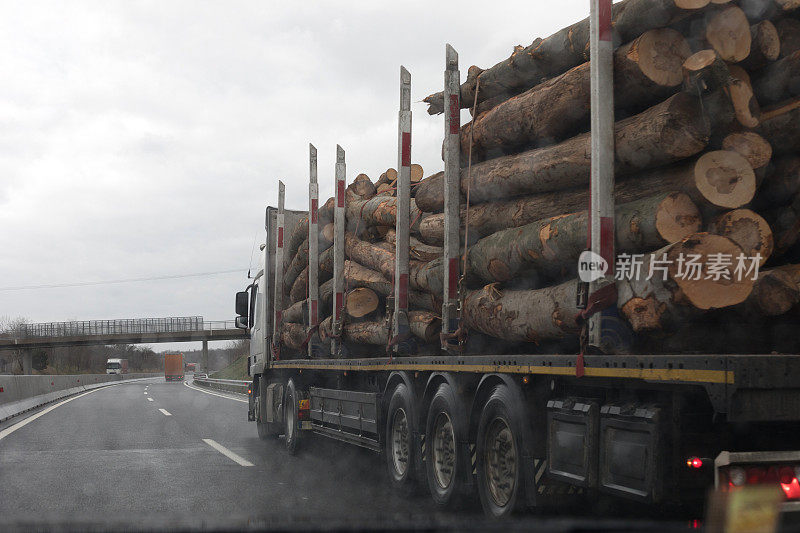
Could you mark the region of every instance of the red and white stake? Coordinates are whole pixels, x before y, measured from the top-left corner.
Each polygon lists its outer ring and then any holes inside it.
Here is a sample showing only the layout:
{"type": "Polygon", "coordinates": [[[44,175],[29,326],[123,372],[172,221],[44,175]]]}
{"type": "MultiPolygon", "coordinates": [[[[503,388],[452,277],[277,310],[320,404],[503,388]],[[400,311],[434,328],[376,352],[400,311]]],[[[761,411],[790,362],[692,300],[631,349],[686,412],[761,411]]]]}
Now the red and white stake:
{"type": "MultiPolygon", "coordinates": [[[[319,256],[318,223],[318,211],[319,191],[317,177],[317,149],[309,143],[309,161],[310,165],[309,194],[308,243],[309,248],[308,257],[308,283],[309,297],[308,302],[309,328],[317,327],[319,316],[318,310],[319,296],[319,256]]],[[[312,343],[308,342],[308,355],[312,358],[312,343]]]]}
{"type": "Polygon", "coordinates": [[[409,252],[410,244],[410,182],[412,114],[410,109],[411,89],[411,74],[401,65],[400,70],[400,107],[398,119],[398,162],[396,229],[395,284],[395,290],[393,324],[393,337],[402,338],[408,335],[409,326],[408,319],[409,252]]]}
{"type": "MultiPolygon", "coordinates": [[[[459,261],[460,249],[460,110],[460,74],[458,64],[458,55],[453,46],[446,44],[446,68],[444,74],[445,123],[444,142],[444,213],[445,217],[444,242],[444,287],[442,317],[442,334],[452,334],[459,328],[458,301],[458,282],[460,275],[459,261]]],[[[454,348],[450,343],[444,343],[443,349],[454,348]]]]}
{"type": "Polygon", "coordinates": [[[332,332],[334,336],[332,350],[334,357],[339,357],[341,348],[340,337],[342,333],[344,301],[344,266],[345,244],[345,187],[346,175],[345,152],[338,144],[335,169],[335,196],[334,219],[334,247],[333,289],[334,293],[332,315],[332,332]]]}
{"type": "MultiPolygon", "coordinates": [[[[615,145],[614,134],[613,55],[613,47],[611,21],[612,0],[591,0],[590,15],[590,68],[591,92],[591,198],[589,231],[591,250],[602,257],[607,263],[609,268],[605,279],[598,280],[590,285],[590,294],[594,292],[601,286],[613,281],[614,257],[614,166],[615,145]]],[[[596,313],[589,319],[589,345],[601,349],[602,345],[601,332],[601,313],[596,313]]]]}
{"type": "Polygon", "coordinates": [[[278,203],[278,212],[276,216],[276,242],[273,295],[274,316],[272,344],[275,349],[279,349],[280,343],[283,303],[283,278],[284,270],[283,266],[284,260],[285,212],[284,204],[285,196],[285,186],[283,182],[279,180],[278,203]]]}

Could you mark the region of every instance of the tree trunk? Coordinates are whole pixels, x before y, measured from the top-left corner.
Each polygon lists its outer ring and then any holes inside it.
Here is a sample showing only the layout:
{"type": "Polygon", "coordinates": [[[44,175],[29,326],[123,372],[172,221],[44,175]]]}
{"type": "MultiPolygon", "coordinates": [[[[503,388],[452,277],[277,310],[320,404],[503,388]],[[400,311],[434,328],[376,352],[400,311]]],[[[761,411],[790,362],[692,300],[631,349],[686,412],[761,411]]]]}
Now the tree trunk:
{"type": "Polygon", "coordinates": [[[751,26],[752,45],[749,56],[740,63],[745,68],[752,71],[758,70],[777,60],[780,56],[781,44],[778,32],[774,24],[767,19],[751,26]]]}
{"type": "MultiPolygon", "coordinates": [[[[471,68],[467,79],[460,87],[460,100],[462,108],[471,107],[475,98],[476,82],[479,76],[478,103],[497,97],[509,98],[523,91],[584,62],[589,59],[589,19],[587,18],[543,39],[537,39],[526,48],[517,48],[509,58],[483,71],[477,68],[471,68]]],[[[616,42],[629,42],[650,29],[668,26],[671,21],[683,17],[708,4],[709,0],[625,0],[612,5],[612,24],[616,42]]],[[[429,104],[428,114],[443,113],[443,93],[438,91],[423,100],[429,104]]]]}
{"type": "MultiPolygon", "coordinates": [[[[520,149],[552,144],[587,129],[589,118],[590,82],[590,66],[587,62],[498,105],[461,128],[461,149],[465,162],[472,142],[472,163],[520,151],[520,149]]],[[[678,89],[682,81],[681,65],[691,52],[684,38],[674,30],[664,28],[649,31],[617,49],[614,56],[615,87],[615,107],[639,112],[650,104],[663,100],[678,89]]]]}
{"type": "Polygon", "coordinates": [[[731,75],[727,63],[719,57],[715,50],[711,49],[705,49],[699,51],[687,58],[683,64],[684,88],[687,92],[703,94],[713,92],[727,85],[731,75]]]}
{"type": "MultiPolygon", "coordinates": [[[[479,203],[505,198],[587,185],[589,181],[590,161],[590,134],[586,133],[556,145],[489,160],[472,167],[470,185],[467,169],[461,169],[461,187],[464,194],[469,187],[471,202],[479,203]]],[[[680,160],[698,153],[706,146],[709,134],[708,125],[703,119],[700,100],[685,93],[679,93],[658,105],[630,118],[617,122],[615,127],[616,137],[615,172],[619,176],[680,160]]],[[[422,211],[435,212],[443,210],[443,172],[421,181],[416,193],[416,204],[422,211]]]]}
{"type": "Polygon", "coordinates": [[[744,11],[737,6],[730,6],[714,14],[709,20],[706,26],[705,37],[707,41],[723,60],[733,63],[737,63],[749,57],[751,50],[752,38],[750,24],[744,11]]]}
{"type": "MultiPolygon", "coordinates": [[[[347,215],[348,221],[351,225],[358,220],[363,227],[376,226],[385,226],[396,227],[396,198],[389,196],[382,196],[378,195],[370,199],[350,202],[347,206],[347,215]]],[[[411,226],[413,231],[418,225],[418,221],[421,216],[421,213],[414,199],[410,199],[410,223],[417,222],[411,226]]]]}
{"type": "Polygon", "coordinates": [[[767,139],[776,155],[789,154],[800,152],[800,98],[795,98],[765,112],[758,132],[767,139]]]}
{"type": "Polygon", "coordinates": [[[306,266],[296,278],[291,287],[289,294],[290,302],[295,303],[306,299],[308,295],[308,267],[306,266]]]}
{"type": "Polygon", "coordinates": [[[772,173],[767,176],[759,188],[751,205],[757,211],[776,208],[790,203],[800,190],[800,156],[790,155],[776,161],[772,173]]]}
{"type": "MultiPolygon", "coordinates": [[[[308,218],[307,216],[300,219],[294,228],[286,245],[285,249],[289,251],[286,260],[286,265],[290,264],[294,257],[295,250],[299,249],[303,241],[308,239],[308,218]]],[[[329,198],[318,210],[319,228],[332,221],[334,204],[334,198],[329,198]]]]}
{"type": "Polygon", "coordinates": [[[482,289],[468,293],[464,301],[463,308],[464,319],[468,327],[494,337],[509,341],[538,343],[545,340],[558,339],[578,334],[579,328],[574,320],[579,310],[575,307],[576,299],[577,280],[572,280],[562,284],[535,290],[508,291],[500,291],[495,284],[488,285],[482,289]]]}
{"type": "Polygon", "coordinates": [[[779,103],[787,99],[800,96],[800,50],[769,65],[760,71],[753,82],[752,87],[755,95],[761,105],[771,105],[779,103]]]}
{"type": "Polygon", "coordinates": [[[727,237],[742,248],[745,255],[749,257],[755,257],[757,253],[762,258],[759,265],[763,265],[772,254],[774,247],[772,230],[766,221],[758,214],[748,209],[736,209],[718,216],[709,223],[708,232],[727,237]]]}
{"type": "MultiPolygon", "coordinates": [[[[345,323],[343,330],[344,340],[355,344],[384,346],[388,345],[390,331],[385,320],[368,322],[345,323]]],[[[420,338],[427,343],[433,342],[437,338],[441,328],[440,319],[433,314],[425,311],[409,311],[409,324],[411,333],[420,338]]],[[[320,326],[321,333],[324,338],[331,338],[331,319],[327,318],[320,326]]]]}
{"type": "Polygon", "coordinates": [[[775,22],[776,32],[777,30],[780,46],[780,58],[791,55],[800,49],[800,20],[786,17],[775,22]]]}
{"type": "MultiPolygon", "coordinates": [[[[588,231],[588,215],[586,210],[576,213],[557,216],[520,227],[503,230],[480,240],[468,250],[468,271],[488,282],[504,282],[515,278],[524,269],[533,268],[540,271],[553,272],[576,263],[581,252],[585,250],[588,231]]],[[[700,230],[702,220],[699,212],[688,196],[682,193],[669,193],[630,203],[616,206],[616,249],[621,252],[645,252],[679,240],[700,230]]]]}
{"type": "Polygon", "coordinates": [[[631,276],[629,271],[617,270],[617,276],[623,279],[617,283],[618,293],[618,307],[636,332],[666,330],[696,314],[700,310],[716,309],[736,305],[744,301],[751,292],[753,280],[745,276],[739,279],[735,271],[736,258],[742,253],[741,248],[728,238],[704,233],[699,233],[644,256],[640,272],[631,276]],[[723,254],[732,259],[734,263],[724,272],[730,279],[719,278],[709,270],[709,265],[716,264],[709,259],[710,254],[723,254]],[[696,259],[701,268],[697,271],[690,271],[688,259],[696,259]],[[647,279],[652,267],[653,275],[647,279]],[[680,267],[684,269],[684,273],[679,272],[680,267]],[[658,267],[666,267],[665,272],[658,267]]]}
{"type": "Polygon", "coordinates": [[[284,322],[281,326],[280,342],[284,350],[288,349],[290,351],[299,352],[307,336],[304,326],[302,324],[289,322],[284,322]]]}
{"type": "Polygon", "coordinates": [[[347,187],[345,192],[346,202],[350,202],[362,200],[366,200],[375,196],[377,192],[376,187],[371,181],[367,175],[362,173],[362,174],[357,175],[353,182],[347,187]]]}
{"type": "Polygon", "coordinates": [[[346,295],[345,304],[345,311],[350,318],[361,320],[367,317],[375,315],[379,309],[380,301],[377,294],[373,290],[363,287],[359,287],[350,290],[346,295]]]}
{"type": "MultiPolygon", "coordinates": [[[[410,246],[409,255],[410,259],[424,262],[433,260],[442,256],[443,252],[442,248],[438,246],[432,246],[424,243],[412,236],[409,237],[410,246]]],[[[396,233],[394,229],[389,229],[384,236],[385,240],[392,246],[396,246],[396,233]]]]}
{"type": "Polygon", "coordinates": [[[768,317],[781,315],[786,313],[800,301],[800,287],[792,274],[788,270],[774,269],[760,272],[758,278],[754,283],[752,292],[745,302],[739,306],[746,315],[754,317],[768,317]]]}
{"type": "Polygon", "coordinates": [[[778,257],[782,255],[797,242],[800,235],[800,195],[796,195],[790,205],[780,207],[766,211],[763,214],[773,231],[774,243],[774,256],[778,257]]]}
{"type": "Polygon", "coordinates": [[[749,131],[728,134],[722,141],[721,145],[724,150],[734,151],[744,157],[749,163],[753,170],[762,169],[767,166],[772,157],[772,148],[768,141],[762,136],[755,132],[749,131]]]}

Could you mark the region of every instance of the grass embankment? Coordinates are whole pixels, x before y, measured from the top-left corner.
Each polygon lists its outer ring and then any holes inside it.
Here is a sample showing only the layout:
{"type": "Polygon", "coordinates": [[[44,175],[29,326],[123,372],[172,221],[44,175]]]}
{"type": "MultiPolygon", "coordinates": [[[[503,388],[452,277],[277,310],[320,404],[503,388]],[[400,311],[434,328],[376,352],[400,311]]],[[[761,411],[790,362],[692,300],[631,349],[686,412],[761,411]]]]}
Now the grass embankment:
{"type": "Polygon", "coordinates": [[[210,374],[210,377],[216,379],[245,380],[249,379],[247,366],[248,360],[248,355],[243,355],[235,360],[231,365],[219,371],[210,374]]]}

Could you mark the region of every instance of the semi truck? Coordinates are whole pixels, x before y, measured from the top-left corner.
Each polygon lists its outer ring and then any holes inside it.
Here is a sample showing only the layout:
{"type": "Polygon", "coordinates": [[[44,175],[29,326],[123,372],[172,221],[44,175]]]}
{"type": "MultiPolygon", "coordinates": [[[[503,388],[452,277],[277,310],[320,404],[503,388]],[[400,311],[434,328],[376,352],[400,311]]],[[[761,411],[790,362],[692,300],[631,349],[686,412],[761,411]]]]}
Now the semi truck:
{"type": "Polygon", "coordinates": [[[183,381],[184,377],[184,369],[183,354],[178,352],[168,352],[164,354],[164,363],[165,381],[183,381]]]}
{"type": "Polygon", "coordinates": [[[188,372],[195,372],[196,368],[196,363],[186,363],[185,367],[185,371],[188,372]]]}
{"type": "Polygon", "coordinates": [[[109,374],[128,374],[128,363],[127,359],[121,358],[110,358],[107,360],[106,373],[109,374]]]}
{"type": "MultiPolygon", "coordinates": [[[[315,340],[319,333],[318,252],[308,248],[308,296],[303,306],[303,321],[308,335],[300,353],[291,353],[281,344],[284,305],[285,244],[298,224],[308,224],[309,245],[317,239],[318,195],[316,149],[310,148],[309,210],[285,209],[283,183],[279,184],[278,207],[266,207],[265,232],[257,272],[245,290],[236,294],[236,326],[250,331],[248,418],[265,441],[283,435],[286,452],[294,455],[312,433],[369,449],[380,455],[388,473],[387,482],[403,492],[425,487],[436,504],[449,507],[477,495],[486,514],[499,519],[526,508],[552,508],[579,496],[595,501],[609,498],[661,507],[671,504],[701,508],[710,490],[733,493],[751,485],[771,485],[784,496],[783,510],[800,511],[800,355],[792,353],[684,353],[610,353],[588,349],[565,354],[533,349],[528,353],[508,353],[500,340],[477,353],[464,353],[458,349],[461,325],[452,265],[459,266],[461,218],[459,214],[459,163],[457,114],[445,108],[444,183],[446,233],[442,277],[449,282],[440,296],[442,320],[441,349],[421,355],[403,341],[403,305],[408,296],[407,271],[409,214],[407,170],[410,146],[410,111],[401,103],[398,146],[398,164],[394,290],[385,303],[392,333],[385,345],[355,352],[342,348],[342,328],[346,169],[343,150],[337,147],[334,208],[332,334],[328,345],[315,340]]],[[[444,100],[458,105],[458,83],[452,84],[453,62],[449,47],[444,100]]],[[[407,93],[401,72],[401,102],[407,93]]]]}

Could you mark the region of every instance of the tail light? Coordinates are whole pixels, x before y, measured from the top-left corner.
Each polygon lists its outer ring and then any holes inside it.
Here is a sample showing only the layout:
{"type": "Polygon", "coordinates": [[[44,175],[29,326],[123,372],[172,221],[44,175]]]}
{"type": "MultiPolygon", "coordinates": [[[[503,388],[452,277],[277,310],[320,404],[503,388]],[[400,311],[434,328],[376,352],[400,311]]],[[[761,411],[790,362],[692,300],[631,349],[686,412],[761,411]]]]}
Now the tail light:
{"type": "Polygon", "coordinates": [[[762,485],[771,485],[780,486],[787,500],[800,501],[800,464],[772,464],[746,465],[739,464],[721,467],[718,471],[718,489],[725,491],[733,491],[745,486],[762,485]]]}
{"type": "Polygon", "coordinates": [[[310,419],[310,403],[308,399],[303,399],[298,401],[298,410],[297,414],[298,420],[303,421],[310,419]]]}

